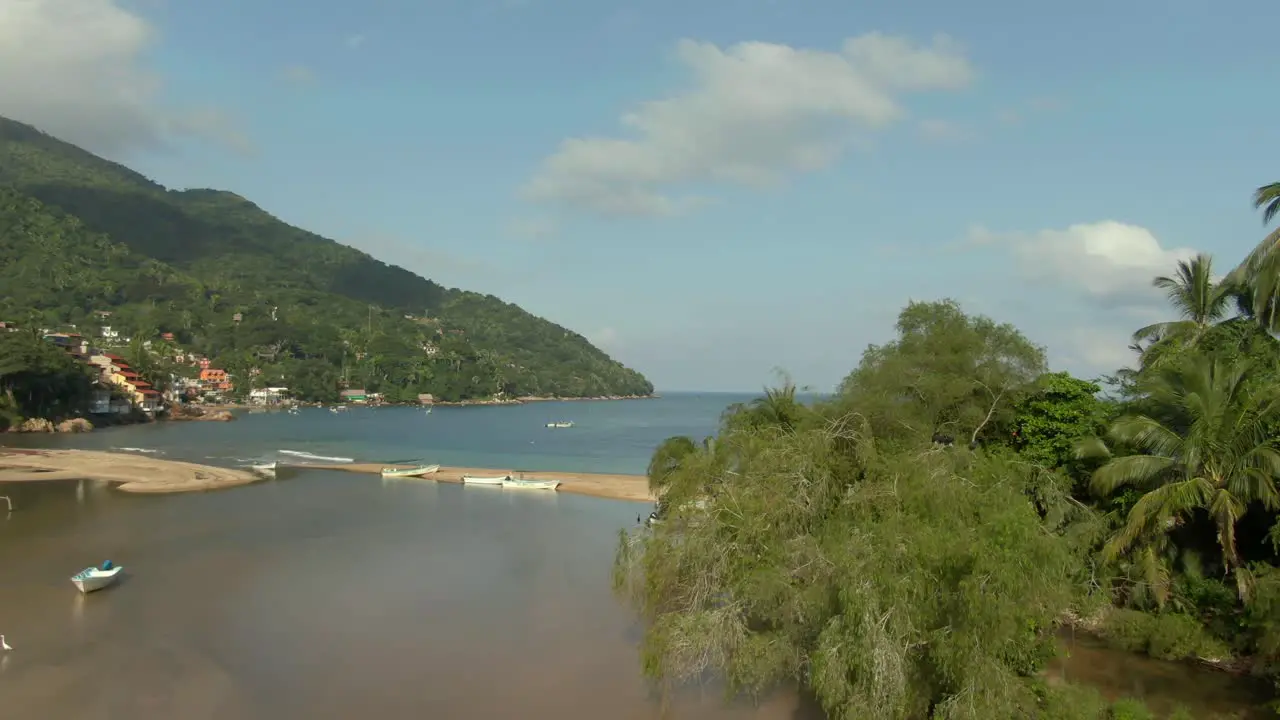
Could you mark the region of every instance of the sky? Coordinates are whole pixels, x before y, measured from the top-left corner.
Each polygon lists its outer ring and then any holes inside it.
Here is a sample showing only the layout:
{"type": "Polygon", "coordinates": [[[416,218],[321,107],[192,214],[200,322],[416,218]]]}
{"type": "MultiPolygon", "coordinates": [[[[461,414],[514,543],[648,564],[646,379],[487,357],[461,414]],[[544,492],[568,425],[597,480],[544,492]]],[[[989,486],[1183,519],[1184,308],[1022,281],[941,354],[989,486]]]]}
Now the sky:
{"type": "Polygon", "coordinates": [[[1150,280],[1196,252],[1210,252],[1225,272],[1266,234],[1249,196],[1258,185],[1280,180],[1277,5],[1266,0],[1031,3],[997,0],[850,3],[842,0],[467,0],[219,0],[0,0],[0,112],[127,165],[172,188],[212,187],[236,192],[283,219],[450,286],[491,293],[581,333],[664,390],[756,390],[786,371],[800,385],[827,391],[856,366],[866,345],[892,340],[896,314],[910,300],[957,299],[967,311],[1014,324],[1048,351],[1052,367],[1092,377],[1131,362],[1127,336],[1171,311],[1150,280]]]}

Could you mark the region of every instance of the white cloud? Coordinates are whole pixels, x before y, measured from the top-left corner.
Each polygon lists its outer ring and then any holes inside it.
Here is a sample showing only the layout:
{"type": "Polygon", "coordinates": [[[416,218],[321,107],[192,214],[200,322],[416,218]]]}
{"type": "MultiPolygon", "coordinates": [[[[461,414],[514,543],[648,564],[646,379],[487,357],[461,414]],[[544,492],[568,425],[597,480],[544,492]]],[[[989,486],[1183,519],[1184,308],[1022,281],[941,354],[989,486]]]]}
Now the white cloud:
{"type": "Polygon", "coordinates": [[[968,245],[977,246],[1007,243],[1024,275],[1036,282],[1058,283],[1077,290],[1105,306],[1140,308],[1163,302],[1161,293],[1150,285],[1155,276],[1171,274],[1179,261],[1194,258],[1196,251],[1190,248],[1165,248],[1150,230],[1139,226],[1109,220],[1093,223],[1076,224],[1061,230],[1045,230],[1029,234],[1000,235],[980,227],[969,230],[968,245]]]}
{"type": "Polygon", "coordinates": [[[929,46],[915,46],[906,39],[873,33],[846,40],[838,53],[762,42],[743,42],[724,49],[710,43],[685,40],[677,46],[677,57],[693,75],[694,87],[683,94],[644,103],[620,119],[633,139],[594,137],[567,139],[520,193],[533,201],[561,202],[611,214],[670,215],[691,209],[706,201],[694,195],[671,195],[671,185],[716,182],[762,187],[779,181],[789,173],[817,170],[830,164],[863,133],[883,128],[907,116],[899,98],[906,93],[965,88],[975,73],[960,49],[945,36],[937,36],[929,46]]]}
{"type": "Polygon", "coordinates": [[[144,63],[144,56],[156,33],[144,18],[125,9],[115,0],[0,0],[0,115],[32,124],[51,134],[97,152],[118,156],[137,149],[159,146],[183,136],[199,136],[221,142],[236,150],[247,151],[250,143],[227,115],[213,108],[179,109],[165,107],[161,101],[161,77],[144,63]]]}

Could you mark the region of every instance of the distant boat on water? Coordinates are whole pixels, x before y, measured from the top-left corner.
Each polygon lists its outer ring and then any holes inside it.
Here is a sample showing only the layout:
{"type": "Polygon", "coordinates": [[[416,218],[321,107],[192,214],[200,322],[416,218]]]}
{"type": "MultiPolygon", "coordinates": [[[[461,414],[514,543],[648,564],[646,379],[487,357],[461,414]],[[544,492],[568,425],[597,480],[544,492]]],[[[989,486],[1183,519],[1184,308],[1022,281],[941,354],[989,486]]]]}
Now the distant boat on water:
{"type": "Polygon", "coordinates": [[[546,428],[570,428],[574,427],[574,423],[571,421],[558,421],[554,422],[550,422],[546,423],[546,428]]]}
{"type": "Polygon", "coordinates": [[[383,467],[381,470],[381,476],[385,478],[405,478],[420,477],[438,472],[441,466],[437,464],[404,468],[383,467]]]}

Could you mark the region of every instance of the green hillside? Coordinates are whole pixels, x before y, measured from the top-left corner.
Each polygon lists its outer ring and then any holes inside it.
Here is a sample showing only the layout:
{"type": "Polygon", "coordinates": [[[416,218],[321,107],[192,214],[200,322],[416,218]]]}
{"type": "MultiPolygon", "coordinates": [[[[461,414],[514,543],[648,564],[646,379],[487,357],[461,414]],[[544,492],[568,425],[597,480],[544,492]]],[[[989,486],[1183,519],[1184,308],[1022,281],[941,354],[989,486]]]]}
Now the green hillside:
{"type": "Polygon", "coordinates": [[[260,368],[263,382],[280,380],[323,397],[342,382],[406,399],[424,391],[445,399],[467,399],[502,394],[581,396],[649,394],[653,388],[644,377],[609,358],[580,335],[493,297],[444,287],[354,249],[279,221],[243,197],[217,190],[170,191],[127,168],[105,160],[23,124],[0,118],[0,319],[93,325],[98,310],[112,311],[109,323],[139,332],[174,332],[182,344],[207,354],[232,369],[260,368]]]}

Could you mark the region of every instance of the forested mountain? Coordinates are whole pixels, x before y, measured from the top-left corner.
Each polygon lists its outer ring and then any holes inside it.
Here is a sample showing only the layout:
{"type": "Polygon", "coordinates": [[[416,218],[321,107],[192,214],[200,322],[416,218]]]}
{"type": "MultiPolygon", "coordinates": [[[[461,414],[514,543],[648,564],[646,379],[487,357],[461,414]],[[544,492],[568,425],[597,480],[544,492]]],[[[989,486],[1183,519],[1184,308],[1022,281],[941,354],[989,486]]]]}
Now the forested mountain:
{"type": "Polygon", "coordinates": [[[0,118],[0,319],[93,325],[98,311],[111,311],[111,324],[142,332],[174,332],[180,340],[234,370],[261,369],[262,382],[279,381],[305,388],[319,399],[345,383],[407,399],[425,391],[447,400],[486,397],[496,394],[580,396],[650,394],[653,386],[641,375],[609,358],[580,335],[493,297],[444,287],[357,250],[287,224],[233,193],[214,190],[170,191],[139,174],[23,124],[0,118]]]}

